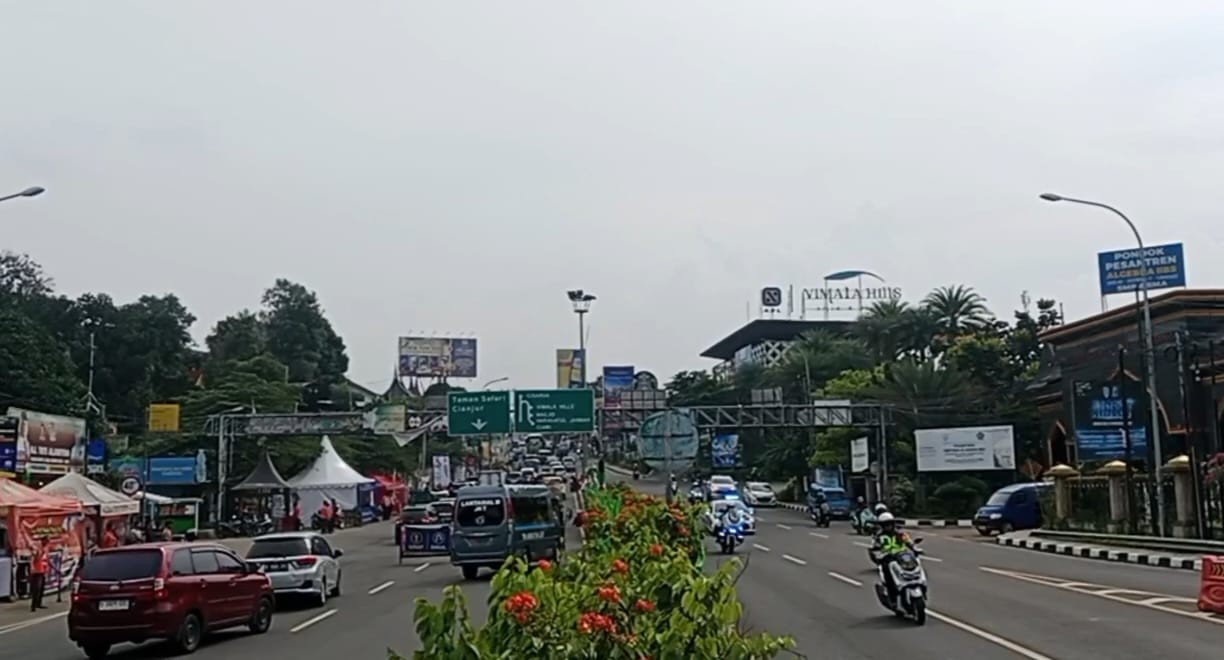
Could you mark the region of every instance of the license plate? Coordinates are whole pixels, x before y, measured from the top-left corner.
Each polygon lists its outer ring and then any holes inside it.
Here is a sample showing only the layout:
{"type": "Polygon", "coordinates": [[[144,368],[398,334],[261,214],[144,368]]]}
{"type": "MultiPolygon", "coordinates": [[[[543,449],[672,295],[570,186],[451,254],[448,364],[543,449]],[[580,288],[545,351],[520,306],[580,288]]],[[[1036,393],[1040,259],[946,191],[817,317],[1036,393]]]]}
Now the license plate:
{"type": "Polygon", "coordinates": [[[129,609],[130,605],[130,601],[126,600],[104,600],[99,602],[98,606],[98,610],[104,612],[125,611],[129,609]]]}
{"type": "Polygon", "coordinates": [[[522,535],[523,540],[539,540],[544,538],[544,534],[543,530],[538,532],[527,532],[522,535]]]}
{"type": "Polygon", "coordinates": [[[271,564],[264,564],[264,572],[283,572],[288,570],[288,565],[281,563],[275,563],[271,564]]]}

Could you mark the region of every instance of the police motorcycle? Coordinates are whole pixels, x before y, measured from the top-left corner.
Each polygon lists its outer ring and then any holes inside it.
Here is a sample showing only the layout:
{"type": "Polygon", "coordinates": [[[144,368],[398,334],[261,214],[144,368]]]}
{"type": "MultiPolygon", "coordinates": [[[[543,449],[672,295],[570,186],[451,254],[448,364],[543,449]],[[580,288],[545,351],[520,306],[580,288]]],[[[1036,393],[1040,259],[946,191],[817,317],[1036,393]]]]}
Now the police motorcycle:
{"type": "Polygon", "coordinates": [[[737,508],[729,508],[716,520],[714,532],[716,541],[724,554],[730,554],[734,553],[736,546],[743,544],[746,530],[744,518],[737,508]]]}
{"type": "Polygon", "coordinates": [[[706,500],[705,491],[700,481],[696,480],[690,485],[687,496],[689,504],[695,504],[707,501],[706,500]]]}
{"type": "Polygon", "coordinates": [[[926,605],[928,594],[927,578],[920,559],[922,551],[916,546],[922,542],[922,538],[916,538],[899,551],[889,552],[875,544],[871,553],[878,568],[878,580],[874,586],[878,600],[882,606],[899,617],[911,617],[917,625],[924,625],[926,620],[926,605]],[[889,589],[890,582],[893,588],[889,589]]]}
{"type": "Polygon", "coordinates": [[[831,508],[822,490],[815,496],[809,495],[808,510],[809,516],[818,527],[829,527],[831,520],[831,508]]]}
{"type": "Polygon", "coordinates": [[[876,518],[883,513],[887,512],[887,507],[881,503],[876,505],[874,512],[866,506],[860,506],[856,510],[851,512],[851,522],[856,534],[867,536],[873,535],[880,529],[876,518]]]}

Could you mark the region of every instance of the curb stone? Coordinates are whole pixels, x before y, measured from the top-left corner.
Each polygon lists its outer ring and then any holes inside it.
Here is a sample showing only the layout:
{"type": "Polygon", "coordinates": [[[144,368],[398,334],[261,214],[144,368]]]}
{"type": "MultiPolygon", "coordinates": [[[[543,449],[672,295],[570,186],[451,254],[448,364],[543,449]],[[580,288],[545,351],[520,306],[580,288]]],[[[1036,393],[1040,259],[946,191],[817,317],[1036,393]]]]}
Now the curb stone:
{"type": "MultiPolygon", "coordinates": [[[[938,528],[949,527],[967,528],[972,527],[972,520],[964,519],[898,519],[903,526],[910,527],[934,527],[938,528]]],[[[779,505],[785,508],[796,511],[806,513],[807,509],[806,505],[797,504],[785,502],[780,502],[779,505]]]]}
{"type": "Polygon", "coordinates": [[[996,538],[996,543],[1006,546],[1033,550],[1068,556],[1183,570],[1201,571],[1201,559],[1186,556],[1155,553],[1143,550],[1122,550],[1097,546],[1040,540],[1031,538],[1003,535],[996,538]]]}

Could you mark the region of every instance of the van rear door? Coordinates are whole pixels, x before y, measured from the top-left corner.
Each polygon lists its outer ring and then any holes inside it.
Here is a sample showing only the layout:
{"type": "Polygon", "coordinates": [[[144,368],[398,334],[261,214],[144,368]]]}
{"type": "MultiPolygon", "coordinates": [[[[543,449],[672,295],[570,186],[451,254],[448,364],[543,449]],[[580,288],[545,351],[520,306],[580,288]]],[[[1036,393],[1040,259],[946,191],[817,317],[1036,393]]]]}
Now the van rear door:
{"type": "Polygon", "coordinates": [[[139,629],[146,625],[145,619],[154,615],[160,596],[154,588],[163,577],[164,555],[160,547],[138,550],[127,549],[96,552],[86,560],[82,568],[77,592],[73,604],[74,608],[85,608],[90,613],[91,625],[139,629]]]}
{"type": "Polygon", "coordinates": [[[511,500],[514,517],[512,545],[516,553],[525,555],[529,562],[555,558],[564,532],[553,506],[552,494],[547,491],[537,491],[532,493],[512,494],[511,500]]]}
{"type": "Polygon", "coordinates": [[[451,538],[451,550],[452,560],[458,563],[475,559],[505,557],[508,552],[509,542],[509,521],[506,514],[506,499],[501,496],[474,496],[466,498],[461,497],[456,501],[451,538]]]}

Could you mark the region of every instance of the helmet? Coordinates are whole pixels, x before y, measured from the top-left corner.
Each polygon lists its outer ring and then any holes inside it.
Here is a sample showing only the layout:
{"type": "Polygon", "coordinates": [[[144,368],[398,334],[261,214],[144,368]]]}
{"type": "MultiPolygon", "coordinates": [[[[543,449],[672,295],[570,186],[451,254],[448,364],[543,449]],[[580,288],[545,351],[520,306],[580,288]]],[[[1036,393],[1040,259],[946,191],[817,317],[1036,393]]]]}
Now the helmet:
{"type": "Polygon", "coordinates": [[[874,512],[875,512],[877,516],[888,512],[888,507],[883,503],[877,503],[874,508],[874,512]]]}
{"type": "Polygon", "coordinates": [[[856,498],[856,502],[861,505],[865,503],[864,497],[863,496],[859,496],[856,498]]]}
{"type": "Polygon", "coordinates": [[[895,517],[889,512],[885,511],[878,516],[877,521],[881,528],[883,530],[891,532],[895,529],[896,521],[895,517]]]}

